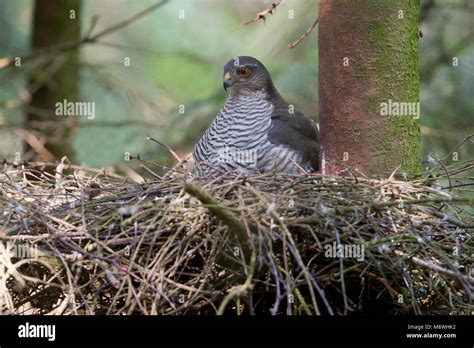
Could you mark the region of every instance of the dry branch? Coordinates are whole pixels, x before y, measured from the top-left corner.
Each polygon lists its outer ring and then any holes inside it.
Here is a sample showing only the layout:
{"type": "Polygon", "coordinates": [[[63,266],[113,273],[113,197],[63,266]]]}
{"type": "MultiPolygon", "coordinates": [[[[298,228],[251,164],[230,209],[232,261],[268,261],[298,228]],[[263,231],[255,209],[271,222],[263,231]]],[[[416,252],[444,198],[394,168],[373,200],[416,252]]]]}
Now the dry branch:
{"type": "Polygon", "coordinates": [[[275,9],[281,4],[283,0],[277,0],[276,2],[272,3],[271,7],[268,8],[256,14],[256,16],[252,19],[240,25],[232,30],[233,31],[239,30],[240,29],[248,25],[263,19],[264,23],[268,14],[273,15],[273,12],[277,10],[275,9]]]}
{"type": "Polygon", "coordinates": [[[197,184],[189,182],[185,182],[184,187],[187,193],[191,195],[196,198],[203,204],[218,218],[225,224],[226,224],[233,233],[238,237],[239,241],[243,244],[247,244],[249,240],[245,226],[241,223],[239,219],[226,207],[221,204],[210,194],[204,190],[197,184]]]}
{"type": "Polygon", "coordinates": [[[295,47],[301,43],[306,37],[310,35],[313,30],[316,26],[319,18],[316,18],[315,22],[311,25],[301,37],[291,44],[288,44],[288,47],[291,49],[295,47]]]}

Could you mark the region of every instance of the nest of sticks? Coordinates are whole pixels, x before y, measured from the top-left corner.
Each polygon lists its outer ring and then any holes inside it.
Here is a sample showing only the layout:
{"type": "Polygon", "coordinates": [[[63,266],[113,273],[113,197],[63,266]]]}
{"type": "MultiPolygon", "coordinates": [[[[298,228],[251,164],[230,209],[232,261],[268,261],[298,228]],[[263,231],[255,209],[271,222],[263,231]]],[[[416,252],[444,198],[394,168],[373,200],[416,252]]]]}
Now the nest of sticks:
{"type": "Polygon", "coordinates": [[[382,180],[351,176],[339,177],[276,175],[238,176],[205,181],[189,174],[182,176],[167,175],[137,184],[122,177],[75,167],[62,162],[51,169],[42,163],[13,167],[7,164],[0,176],[0,313],[7,314],[327,314],[341,315],[355,313],[412,314],[471,314],[474,281],[472,263],[474,253],[471,184],[468,173],[474,166],[474,162],[464,162],[449,167],[437,166],[414,180],[399,179],[395,176],[382,180]]]}

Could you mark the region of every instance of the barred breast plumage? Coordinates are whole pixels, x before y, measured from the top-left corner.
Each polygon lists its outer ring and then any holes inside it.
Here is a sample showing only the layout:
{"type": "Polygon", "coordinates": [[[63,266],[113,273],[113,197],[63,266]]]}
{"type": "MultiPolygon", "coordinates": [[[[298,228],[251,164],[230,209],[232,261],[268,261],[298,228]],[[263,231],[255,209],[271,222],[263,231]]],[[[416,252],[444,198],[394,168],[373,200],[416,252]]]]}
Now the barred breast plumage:
{"type": "Polygon", "coordinates": [[[193,154],[196,164],[197,175],[212,177],[225,173],[233,172],[252,173],[273,171],[283,173],[300,173],[302,168],[311,171],[318,169],[319,161],[319,146],[317,142],[317,129],[312,121],[284,101],[274,86],[268,73],[263,65],[256,58],[246,57],[239,57],[224,65],[224,89],[230,88],[230,96],[210,126],[196,145],[193,154]]]}

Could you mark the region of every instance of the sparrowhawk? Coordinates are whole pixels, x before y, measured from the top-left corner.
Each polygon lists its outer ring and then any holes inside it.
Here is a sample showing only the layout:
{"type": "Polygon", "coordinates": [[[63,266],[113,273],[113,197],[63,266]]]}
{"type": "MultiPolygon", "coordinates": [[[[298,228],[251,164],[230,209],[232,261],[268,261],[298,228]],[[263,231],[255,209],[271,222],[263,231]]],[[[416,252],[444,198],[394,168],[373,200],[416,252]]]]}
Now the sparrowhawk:
{"type": "Polygon", "coordinates": [[[253,57],[240,56],[229,61],[224,67],[224,89],[230,92],[227,100],[215,119],[196,145],[193,154],[195,160],[197,174],[201,176],[214,177],[223,173],[235,172],[250,173],[268,172],[285,173],[301,173],[303,169],[310,172],[319,170],[319,132],[313,121],[284,100],[274,85],[269,73],[263,64],[253,57]]]}

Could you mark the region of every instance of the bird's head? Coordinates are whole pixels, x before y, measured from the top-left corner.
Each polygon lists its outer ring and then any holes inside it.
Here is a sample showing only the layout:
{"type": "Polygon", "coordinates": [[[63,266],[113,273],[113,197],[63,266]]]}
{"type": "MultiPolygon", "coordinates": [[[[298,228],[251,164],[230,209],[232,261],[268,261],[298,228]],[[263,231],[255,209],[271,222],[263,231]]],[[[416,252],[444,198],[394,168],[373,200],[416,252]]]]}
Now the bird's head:
{"type": "Polygon", "coordinates": [[[270,75],[262,63],[255,58],[247,56],[240,56],[230,60],[224,65],[223,86],[225,90],[230,89],[231,94],[246,94],[261,90],[267,90],[271,87],[273,87],[272,81],[270,75]]]}

